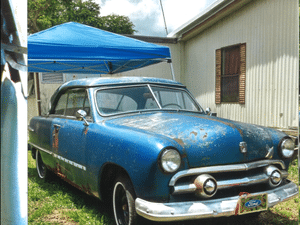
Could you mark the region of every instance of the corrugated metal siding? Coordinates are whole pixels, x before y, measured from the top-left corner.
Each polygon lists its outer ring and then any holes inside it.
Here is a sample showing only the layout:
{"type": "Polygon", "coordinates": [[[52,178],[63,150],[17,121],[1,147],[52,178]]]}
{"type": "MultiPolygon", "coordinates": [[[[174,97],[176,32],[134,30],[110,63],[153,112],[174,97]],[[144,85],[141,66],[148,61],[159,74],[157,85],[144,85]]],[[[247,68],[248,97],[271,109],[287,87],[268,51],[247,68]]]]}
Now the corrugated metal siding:
{"type": "Polygon", "coordinates": [[[64,78],[63,73],[41,73],[41,78],[42,76],[41,82],[44,83],[57,83],[61,84],[64,83],[64,78]]]}
{"type": "Polygon", "coordinates": [[[196,37],[190,40],[185,43],[185,70],[181,80],[192,92],[203,107],[211,107],[213,111],[217,112],[218,116],[235,120],[267,126],[285,128],[298,125],[298,36],[298,0],[292,0],[287,1],[277,0],[264,0],[251,2],[233,14],[223,19],[219,22],[196,37]],[[245,105],[235,104],[227,104],[215,105],[215,50],[224,47],[237,44],[246,42],[246,101],[245,105]]]}
{"type": "MultiPolygon", "coordinates": [[[[131,76],[150,77],[155,77],[168,79],[172,79],[172,73],[171,68],[169,63],[165,62],[162,62],[157,64],[148,66],[142,68],[116,74],[112,75],[114,76],[131,76]]],[[[167,46],[171,49],[170,50],[172,58],[172,62],[176,81],[180,81],[181,58],[180,45],[179,43],[164,43],[159,45],[167,46]]],[[[158,44],[160,43],[155,43],[158,44]]]]}

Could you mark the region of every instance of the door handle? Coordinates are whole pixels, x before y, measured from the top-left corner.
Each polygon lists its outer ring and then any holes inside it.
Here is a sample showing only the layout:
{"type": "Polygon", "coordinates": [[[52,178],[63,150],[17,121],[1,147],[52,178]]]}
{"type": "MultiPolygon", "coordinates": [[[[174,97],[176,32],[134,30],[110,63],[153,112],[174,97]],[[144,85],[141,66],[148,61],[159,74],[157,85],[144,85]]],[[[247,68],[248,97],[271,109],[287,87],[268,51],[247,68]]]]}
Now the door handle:
{"type": "Polygon", "coordinates": [[[34,129],[28,125],[28,131],[33,132],[34,132],[34,129]]]}
{"type": "Polygon", "coordinates": [[[59,128],[57,129],[61,128],[61,125],[57,124],[52,125],[56,128],[59,128]]]}

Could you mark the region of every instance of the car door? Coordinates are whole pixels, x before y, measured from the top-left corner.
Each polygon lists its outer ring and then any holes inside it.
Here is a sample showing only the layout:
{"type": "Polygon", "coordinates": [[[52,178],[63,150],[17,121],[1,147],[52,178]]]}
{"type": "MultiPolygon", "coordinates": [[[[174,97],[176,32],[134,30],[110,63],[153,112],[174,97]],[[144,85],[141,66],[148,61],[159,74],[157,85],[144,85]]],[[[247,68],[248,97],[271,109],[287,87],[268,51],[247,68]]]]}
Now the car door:
{"type": "Polygon", "coordinates": [[[89,117],[90,109],[86,89],[71,89],[61,96],[54,111],[54,113],[58,115],[53,120],[52,135],[53,139],[52,143],[54,155],[57,160],[57,174],[67,181],[81,189],[85,187],[86,183],[85,176],[86,178],[86,133],[88,128],[83,121],[76,119],[76,113],[80,108],[88,112],[87,118],[89,117]]]}

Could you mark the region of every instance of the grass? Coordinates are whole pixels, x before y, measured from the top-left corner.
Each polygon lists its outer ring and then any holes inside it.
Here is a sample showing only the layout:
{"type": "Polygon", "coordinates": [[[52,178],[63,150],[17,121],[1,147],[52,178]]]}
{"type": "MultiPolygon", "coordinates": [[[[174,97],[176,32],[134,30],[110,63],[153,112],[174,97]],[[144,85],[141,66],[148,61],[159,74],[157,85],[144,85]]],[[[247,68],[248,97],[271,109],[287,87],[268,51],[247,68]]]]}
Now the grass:
{"type": "Polygon", "coordinates": [[[31,154],[29,154],[28,157],[28,224],[93,224],[97,225],[108,224],[113,224],[112,216],[110,210],[101,202],[97,199],[89,196],[73,187],[57,177],[53,176],[46,182],[43,181],[38,178],[36,170],[35,160],[32,159],[31,154]]]}
{"type": "MultiPolygon", "coordinates": [[[[97,199],[82,192],[55,176],[46,182],[40,180],[37,175],[35,163],[29,151],[28,156],[28,224],[37,224],[41,225],[48,224],[77,224],[110,225],[114,224],[112,209],[97,199]]],[[[142,219],[142,225],[195,225],[200,223],[210,225],[216,224],[231,225],[280,225],[284,224],[289,225],[298,225],[298,215],[300,211],[299,201],[299,197],[279,204],[265,212],[262,213],[257,216],[250,214],[247,216],[242,216],[223,218],[217,218],[192,221],[186,221],[170,223],[156,223],[142,219]]],[[[298,174],[298,164],[296,158],[289,169],[289,179],[298,184],[299,179],[298,174]]]]}

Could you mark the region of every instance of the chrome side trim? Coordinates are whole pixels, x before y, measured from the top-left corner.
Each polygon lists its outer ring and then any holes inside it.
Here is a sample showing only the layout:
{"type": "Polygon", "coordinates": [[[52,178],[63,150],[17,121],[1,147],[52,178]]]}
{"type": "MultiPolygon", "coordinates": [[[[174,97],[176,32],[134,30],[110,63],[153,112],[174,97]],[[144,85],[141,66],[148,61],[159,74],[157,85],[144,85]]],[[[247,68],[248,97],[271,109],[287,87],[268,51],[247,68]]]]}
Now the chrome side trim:
{"type": "Polygon", "coordinates": [[[247,171],[256,168],[263,167],[276,164],[281,166],[281,169],[285,170],[285,165],[283,161],[281,160],[262,160],[254,162],[239,164],[228,165],[216,166],[205,167],[199,168],[195,168],[178,172],[172,177],[169,183],[169,186],[174,186],[177,180],[183,177],[187,176],[198,175],[204,173],[210,173],[208,174],[215,173],[228,172],[243,171],[247,171]]]}
{"type": "Polygon", "coordinates": [[[55,154],[54,153],[39,146],[30,142],[28,142],[28,143],[38,149],[51,155],[55,154]]]}
{"type": "MultiPolygon", "coordinates": [[[[218,190],[227,188],[235,186],[243,186],[253,184],[257,184],[265,182],[268,182],[269,178],[270,177],[265,174],[262,174],[258,175],[249,177],[245,177],[240,179],[234,179],[219,181],[217,181],[217,188],[218,190]]],[[[178,185],[174,186],[174,190],[172,194],[181,194],[192,193],[196,191],[197,189],[196,185],[192,183],[188,184],[178,185]]],[[[284,171],[281,171],[283,179],[288,177],[288,173],[284,171]]]]}
{"type": "Polygon", "coordinates": [[[53,154],[53,157],[57,158],[75,167],[83,170],[86,171],[86,167],[77,163],[67,159],[59,155],[55,154],[53,154]]]}
{"type": "MultiPolygon", "coordinates": [[[[135,200],[135,204],[136,212],[141,216],[149,220],[156,221],[177,221],[194,219],[214,217],[229,216],[235,215],[237,204],[240,196],[235,196],[233,197],[218,199],[199,201],[182,202],[160,203],[151,202],[138,198],[135,200]]],[[[298,196],[298,186],[292,182],[286,184],[268,191],[264,192],[251,193],[252,195],[268,193],[268,206],[271,207],[281,202],[286,201],[294,197],[298,196]]]]}
{"type": "Polygon", "coordinates": [[[30,142],[27,142],[31,145],[38,149],[51,155],[55,158],[57,158],[73,166],[83,170],[86,171],[86,167],[82,165],[67,159],[63,157],[52,152],[38,146],[30,142]]]}

